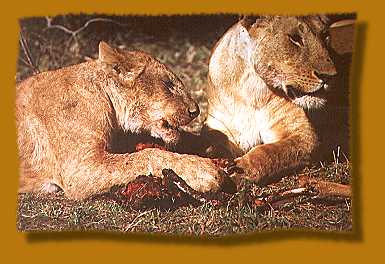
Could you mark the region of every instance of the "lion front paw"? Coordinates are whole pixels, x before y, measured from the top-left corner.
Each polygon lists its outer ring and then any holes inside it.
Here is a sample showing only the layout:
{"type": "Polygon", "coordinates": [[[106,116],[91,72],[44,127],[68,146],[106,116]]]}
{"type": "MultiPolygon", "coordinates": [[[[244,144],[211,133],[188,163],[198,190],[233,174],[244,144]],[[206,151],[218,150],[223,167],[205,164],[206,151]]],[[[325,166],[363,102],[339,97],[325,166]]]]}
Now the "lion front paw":
{"type": "Polygon", "coordinates": [[[237,184],[243,179],[245,179],[252,180],[253,182],[257,182],[261,179],[261,174],[257,164],[252,163],[247,155],[245,155],[234,160],[236,169],[235,169],[233,174],[232,172],[232,177],[237,184]]]}
{"type": "Polygon", "coordinates": [[[197,191],[202,192],[206,192],[210,191],[214,192],[220,190],[224,181],[226,174],[224,170],[216,165],[211,159],[194,156],[183,160],[183,166],[173,169],[190,187],[197,191]]]}

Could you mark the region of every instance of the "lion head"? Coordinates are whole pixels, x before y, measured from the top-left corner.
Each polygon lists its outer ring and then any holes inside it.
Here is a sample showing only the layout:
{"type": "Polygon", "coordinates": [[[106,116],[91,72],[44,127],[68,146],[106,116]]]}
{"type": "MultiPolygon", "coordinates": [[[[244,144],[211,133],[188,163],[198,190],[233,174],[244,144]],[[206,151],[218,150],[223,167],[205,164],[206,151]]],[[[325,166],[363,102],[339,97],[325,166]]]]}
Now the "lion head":
{"type": "Polygon", "coordinates": [[[249,34],[251,42],[251,60],[257,73],[267,85],[277,91],[283,91],[285,96],[294,103],[306,109],[313,109],[322,107],[326,102],[326,91],[330,88],[333,77],[337,72],[328,50],[329,39],[327,22],[324,17],[316,16],[291,17],[281,16],[269,16],[253,20],[247,19],[242,20],[241,23],[247,30],[249,34]]]}
{"type": "Polygon", "coordinates": [[[103,68],[114,83],[110,98],[113,102],[120,125],[124,131],[128,131],[136,133],[148,132],[151,136],[162,139],[166,144],[175,144],[180,138],[180,127],[186,125],[199,115],[200,111],[196,102],[191,98],[182,82],[170,69],[148,54],[140,51],[126,51],[114,49],[109,46],[105,42],[101,42],[99,46],[99,61],[103,68]]]}

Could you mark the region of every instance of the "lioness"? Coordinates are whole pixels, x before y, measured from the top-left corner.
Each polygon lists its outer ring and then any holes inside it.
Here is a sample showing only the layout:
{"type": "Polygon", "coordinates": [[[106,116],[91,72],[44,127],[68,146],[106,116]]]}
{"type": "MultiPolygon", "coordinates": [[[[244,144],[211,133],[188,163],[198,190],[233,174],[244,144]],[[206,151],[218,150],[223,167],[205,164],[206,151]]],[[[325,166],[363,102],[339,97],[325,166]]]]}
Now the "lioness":
{"type": "Polygon", "coordinates": [[[180,138],[178,127],[187,124],[199,114],[198,106],[185,91],[182,83],[168,68],[146,53],[133,51],[132,52],[115,50],[102,41],[99,45],[99,59],[52,71],[46,72],[30,77],[17,85],[16,113],[20,164],[20,192],[53,192],[61,188],[68,197],[74,199],[82,199],[107,190],[114,185],[126,183],[141,175],[153,174],[160,177],[162,168],[171,168],[193,188],[198,191],[218,190],[222,181],[222,173],[209,159],[196,156],[173,153],[154,148],[142,150],[138,152],[121,154],[109,152],[114,131],[123,131],[128,134],[147,133],[154,137],[160,138],[168,144],[175,144],[180,138]]]}
{"type": "Polygon", "coordinates": [[[314,111],[324,106],[326,102],[326,93],[331,87],[331,80],[337,72],[328,51],[328,28],[329,22],[326,17],[314,16],[297,17],[275,16],[269,16],[256,19],[245,18],[231,27],[217,43],[210,58],[208,78],[208,94],[209,108],[205,135],[212,146],[208,147],[208,152],[235,158],[236,165],[243,170],[233,176],[237,182],[243,177],[258,182],[262,180],[270,181],[275,176],[286,170],[306,164],[318,143],[317,136],[306,114],[307,110],[314,111]]]}

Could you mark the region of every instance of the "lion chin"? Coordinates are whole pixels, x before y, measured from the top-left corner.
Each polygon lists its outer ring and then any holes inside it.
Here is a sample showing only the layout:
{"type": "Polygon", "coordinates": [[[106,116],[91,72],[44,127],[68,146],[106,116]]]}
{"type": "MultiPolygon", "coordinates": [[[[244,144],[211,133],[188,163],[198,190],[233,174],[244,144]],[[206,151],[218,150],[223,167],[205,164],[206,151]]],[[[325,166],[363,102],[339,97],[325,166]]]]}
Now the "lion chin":
{"type": "Polygon", "coordinates": [[[326,104],[327,102],[326,98],[312,96],[308,95],[303,95],[305,96],[298,97],[292,100],[293,103],[307,110],[315,110],[323,108],[326,104]]]}
{"type": "Polygon", "coordinates": [[[295,104],[306,110],[316,110],[322,108],[326,105],[327,101],[326,96],[327,90],[329,89],[329,85],[325,83],[321,85],[317,84],[317,88],[312,92],[303,92],[304,88],[297,84],[293,83],[289,85],[283,83],[280,87],[283,91],[289,100],[290,100],[295,104]]]}

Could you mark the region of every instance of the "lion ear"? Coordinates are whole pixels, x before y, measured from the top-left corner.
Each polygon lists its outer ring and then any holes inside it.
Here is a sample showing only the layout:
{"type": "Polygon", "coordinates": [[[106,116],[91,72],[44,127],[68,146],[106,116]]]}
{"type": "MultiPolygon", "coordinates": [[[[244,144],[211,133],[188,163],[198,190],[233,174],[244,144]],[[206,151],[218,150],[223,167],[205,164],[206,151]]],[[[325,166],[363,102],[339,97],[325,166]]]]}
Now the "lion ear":
{"type": "Polygon", "coordinates": [[[262,27],[266,25],[271,19],[275,17],[276,18],[280,16],[257,16],[245,15],[244,17],[243,15],[239,21],[240,24],[248,31],[253,27],[262,27]]]}
{"type": "Polygon", "coordinates": [[[254,16],[250,16],[244,15],[246,16],[242,16],[239,22],[240,22],[240,24],[248,30],[249,30],[252,25],[256,22],[257,18],[254,16]]]}
{"type": "Polygon", "coordinates": [[[345,20],[340,20],[333,23],[329,26],[329,32],[331,40],[331,46],[338,54],[342,54],[349,53],[353,52],[354,38],[354,32],[355,20],[351,19],[343,19],[345,20]]]}
{"type": "Polygon", "coordinates": [[[119,52],[114,49],[107,44],[106,42],[102,41],[99,44],[99,60],[104,63],[109,64],[115,64],[119,62],[120,58],[119,52]]]}
{"type": "Polygon", "coordinates": [[[328,27],[333,28],[337,28],[349,26],[353,26],[355,24],[355,20],[353,19],[343,19],[345,20],[340,20],[333,23],[328,27]]]}

